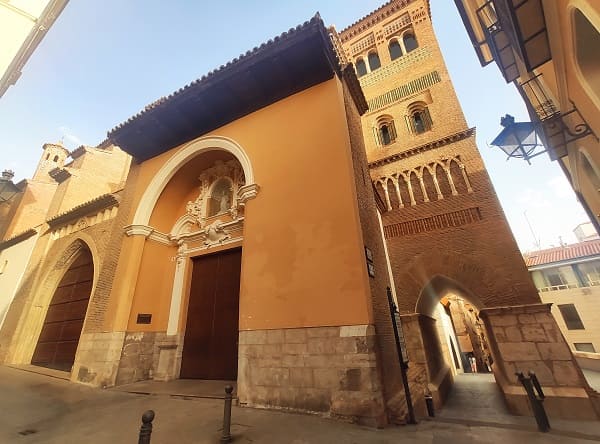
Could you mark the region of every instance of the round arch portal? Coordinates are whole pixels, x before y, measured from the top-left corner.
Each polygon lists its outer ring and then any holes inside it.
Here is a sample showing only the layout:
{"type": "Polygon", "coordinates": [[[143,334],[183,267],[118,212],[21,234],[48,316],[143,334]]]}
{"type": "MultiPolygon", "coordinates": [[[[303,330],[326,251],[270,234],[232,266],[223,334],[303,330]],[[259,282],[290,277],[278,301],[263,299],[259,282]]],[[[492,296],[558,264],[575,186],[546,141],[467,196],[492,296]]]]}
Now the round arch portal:
{"type": "Polygon", "coordinates": [[[133,219],[132,225],[148,225],[151,215],[160,195],[165,187],[178,170],[186,163],[193,158],[202,153],[210,151],[225,151],[231,153],[239,162],[244,172],[246,187],[254,186],[255,182],[254,175],[250,160],[246,153],[241,146],[229,138],[217,136],[196,139],[183,147],[166,162],[154,177],[146,189],[141,199],[133,219]]]}
{"type": "Polygon", "coordinates": [[[479,298],[470,291],[454,280],[442,275],[435,275],[423,288],[420,293],[415,306],[415,312],[429,316],[432,316],[441,300],[445,296],[452,293],[457,294],[471,304],[479,311],[486,306],[479,298]]]}

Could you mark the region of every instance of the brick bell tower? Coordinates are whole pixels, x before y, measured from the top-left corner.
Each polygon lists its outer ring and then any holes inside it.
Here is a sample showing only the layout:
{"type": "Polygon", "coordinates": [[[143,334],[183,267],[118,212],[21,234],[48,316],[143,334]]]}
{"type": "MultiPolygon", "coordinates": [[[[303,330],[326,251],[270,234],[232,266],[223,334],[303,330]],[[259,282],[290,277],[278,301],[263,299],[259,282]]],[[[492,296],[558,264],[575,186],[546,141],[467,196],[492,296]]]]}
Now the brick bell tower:
{"type": "Polygon", "coordinates": [[[416,410],[424,413],[424,395],[431,392],[437,405],[443,403],[453,380],[452,361],[442,356],[448,354],[439,335],[440,327],[434,314],[445,296],[458,295],[475,307],[484,321],[496,378],[513,413],[529,414],[524,393],[514,375],[515,371],[535,370],[544,385],[556,387],[556,398],[545,406],[557,406],[571,396],[566,387],[587,390],[587,385],[546,304],[541,304],[500,205],[475,142],[475,128],[469,128],[456,95],[433,30],[428,0],[392,0],[339,33],[346,58],[353,64],[370,108],[362,117],[363,132],[372,181],[387,207],[382,219],[409,358],[408,378],[416,410]]]}

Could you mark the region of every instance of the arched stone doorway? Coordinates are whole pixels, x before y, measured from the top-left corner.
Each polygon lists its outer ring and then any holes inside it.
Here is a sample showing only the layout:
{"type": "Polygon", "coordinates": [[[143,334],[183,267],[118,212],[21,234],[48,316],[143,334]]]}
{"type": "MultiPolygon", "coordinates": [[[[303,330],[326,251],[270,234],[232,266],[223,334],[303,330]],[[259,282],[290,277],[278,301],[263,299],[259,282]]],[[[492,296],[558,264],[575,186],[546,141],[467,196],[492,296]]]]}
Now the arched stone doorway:
{"type": "MultiPolygon", "coordinates": [[[[480,298],[460,283],[444,275],[436,274],[422,287],[415,304],[415,312],[411,314],[402,314],[402,321],[410,363],[408,370],[409,383],[414,394],[417,410],[424,410],[423,400],[425,395],[432,395],[437,409],[443,405],[449,393],[456,375],[470,371],[468,356],[476,349],[472,345],[475,339],[464,330],[476,326],[466,325],[467,316],[476,315],[484,306],[480,298]],[[473,313],[468,310],[472,307],[473,313]]],[[[487,337],[482,321],[476,325],[483,332],[483,336],[487,337]]],[[[486,343],[486,354],[484,359],[483,353],[478,354],[484,361],[490,354],[486,343]]],[[[481,332],[477,332],[477,336],[481,339],[481,332]]]]}
{"type": "Polygon", "coordinates": [[[65,371],[70,371],[74,361],[82,330],[93,285],[94,269],[92,254],[86,246],[81,246],[76,253],[74,260],[62,277],[53,295],[47,311],[38,341],[31,360],[31,364],[65,371]]]}
{"type": "Polygon", "coordinates": [[[239,146],[225,138],[209,138],[198,140],[183,148],[164,164],[147,187],[136,210],[132,225],[126,227],[126,235],[144,235],[135,292],[116,384],[128,383],[150,378],[166,381],[178,378],[235,380],[237,376],[239,321],[239,300],[243,234],[247,200],[257,195],[258,187],[249,180],[253,177],[249,161],[239,146]],[[139,314],[145,315],[147,320],[139,320],[139,314]]]}
{"type": "Polygon", "coordinates": [[[416,257],[395,281],[404,332],[409,358],[408,378],[417,413],[425,414],[424,397],[429,394],[433,395],[437,409],[444,404],[453,382],[452,359],[444,358],[444,349],[435,315],[436,306],[439,314],[440,303],[451,294],[470,304],[480,320],[493,364],[491,368],[497,385],[509,411],[514,414],[531,415],[525,392],[514,373],[534,371],[546,391],[545,405],[549,415],[565,418],[596,418],[588,393],[589,388],[550,311],[550,304],[542,304],[536,294],[529,290],[532,285],[530,278],[511,282],[507,276],[495,276],[495,270],[486,263],[477,263],[465,255],[429,252],[416,257]],[[576,413],[563,407],[575,399],[583,408],[576,413]]]}

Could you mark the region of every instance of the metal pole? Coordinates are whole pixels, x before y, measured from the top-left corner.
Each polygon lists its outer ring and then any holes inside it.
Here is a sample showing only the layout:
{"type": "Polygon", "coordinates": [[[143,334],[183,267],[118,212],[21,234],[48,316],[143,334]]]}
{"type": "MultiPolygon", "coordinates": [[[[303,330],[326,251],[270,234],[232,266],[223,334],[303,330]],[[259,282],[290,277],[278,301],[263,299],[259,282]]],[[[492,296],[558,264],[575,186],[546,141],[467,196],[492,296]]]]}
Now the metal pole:
{"type": "Polygon", "coordinates": [[[529,375],[534,386],[541,400],[542,398],[542,401],[545,397],[544,393],[538,379],[536,375],[533,371],[529,371],[529,375]]]}
{"type": "Polygon", "coordinates": [[[397,308],[394,302],[390,287],[387,287],[387,293],[395,338],[397,351],[400,363],[401,373],[407,406],[408,414],[408,424],[417,424],[415,417],[411,394],[406,370],[408,365],[404,361],[400,341],[399,333],[398,329],[402,327],[396,323],[395,314],[397,312],[397,308]]]}
{"type": "Polygon", "coordinates": [[[230,442],[232,438],[230,433],[231,419],[232,395],[233,389],[234,388],[230,385],[225,386],[224,410],[223,425],[222,436],[220,440],[222,443],[226,443],[230,442]]]}
{"type": "Polygon", "coordinates": [[[515,373],[522,384],[528,396],[538,427],[541,432],[548,432],[550,428],[549,422],[544,408],[542,402],[535,394],[532,382],[530,378],[524,376],[522,372],[515,373]]]}
{"type": "Polygon", "coordinates": [[[153,427],[152,422],[155,416],[155,412],[152,410],[147,410],[142,416],[142,424],[140,429],[139,436],[138,444],[150,444],[150,441],[153,427]]]}

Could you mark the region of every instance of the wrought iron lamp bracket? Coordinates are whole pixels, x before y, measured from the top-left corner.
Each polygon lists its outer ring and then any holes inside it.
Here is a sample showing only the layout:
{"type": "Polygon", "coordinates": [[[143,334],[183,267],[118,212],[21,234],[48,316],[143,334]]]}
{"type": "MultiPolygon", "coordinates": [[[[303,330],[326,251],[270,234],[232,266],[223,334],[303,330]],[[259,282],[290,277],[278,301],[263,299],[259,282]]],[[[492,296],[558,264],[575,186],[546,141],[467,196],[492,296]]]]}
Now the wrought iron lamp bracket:
{"type": "Polygon", "coordinates": [[[575,141],[591,135],[598,140],[598,138],[591,128],[579,112],[575,106],[571,110],[564,113],[557,113],[537,123],[537,126],[541,126],[542,131],[539,132],[542,136],[547,147],[552,147],[553,151],[558,151],[562,149],[566,149],[569,144],[575,141]]]}

